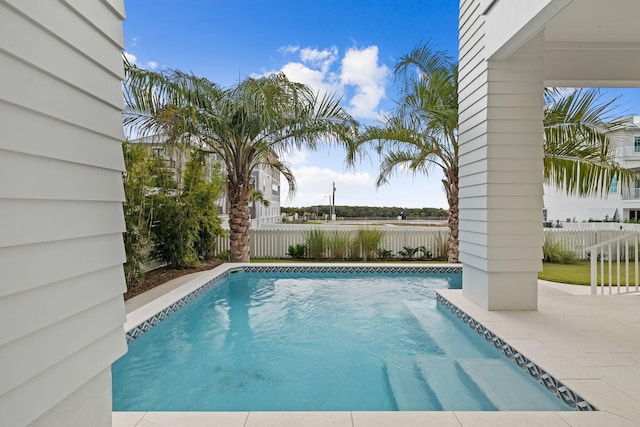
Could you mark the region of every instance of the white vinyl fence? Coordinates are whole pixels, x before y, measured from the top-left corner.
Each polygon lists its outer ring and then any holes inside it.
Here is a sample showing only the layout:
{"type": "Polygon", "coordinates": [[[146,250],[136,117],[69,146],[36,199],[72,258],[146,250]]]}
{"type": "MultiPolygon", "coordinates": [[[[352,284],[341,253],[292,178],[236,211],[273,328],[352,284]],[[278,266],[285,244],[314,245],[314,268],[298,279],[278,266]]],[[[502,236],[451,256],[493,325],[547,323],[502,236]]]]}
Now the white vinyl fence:
{"type": "MultiPolygon", "coordinates": [[[[423,246],[432,253],[434,257],[446,257],[449,231],[447,227],[421,227],[417,226],[389,227],[377,227],[384,230],[384,236],[380,247],[391,251],[396,258],[399,251],[406,247],[414,248],[423,246]]],[[[305,244],[306,238],[313,227],[308,225],[298,227],[280,226],[251,230],[251,258],[287,258],[289,245],[305,244]]],[[[589,259],[589,254],[588,248],[599,243],[622,236],[629,232],[625,230],[581,230],[559,229],[544,229],[545,239],[551,239],[564,249],[572,251],[581,259],[589,259]]],[[[350,231],[354,236],[359,226],[341,226],[339,227],[318,227],[327,234],[350,231]]],[[[224,251],[229,249],[229,241],[227,237],[218,239],[218,251],[224,251]]]]}
{"type": "Polygon", "coordinates": [[[593,246],[608,240],[620,237],[630,232],[626,230],[581,230],[559,229],[544,229],[545,236],[545,240],[550,239],[554,242],[560,245],[563,249],[573,251],[581,259],[589,259],[589,247],[593,246]]]}
{"type": "MultiPolygon", "coordinates": [[[[398,258],[398,252],[405,247],[415,248],[423,246],[437,258],[447,256],[449,229],[445,227],[413,227],[409,226],[393,227],[375,227],[384,230],[384,235],[379,247],[392,252],[394,256],[398,258]]],[[[250,230],[251,258],[287,258],[289,246],[305,243],[310,231],[315,228],[311,226],[291,227],[275,227],[250,230]]],[[[323,231],[328,235],[335,233],[341,233],[350,232],[353,238],[360,227],[356,226],[341,226],[339,227],[319,227],[315,229],[323,231]]],[[[229,238],[218,238],[218,251],[224,251],[229,249],[229,238]]],[[[357,257],[361,254],[352,254],[357,257]]]]}
{"type": "MultiPolygon", "coordinates": [[[[384,235],[380,248],[391,251],[394,257],[399,257],[398,253],[405,247],[415,248],[423,246],[436,258],[446,258],[447,254],[449,231],[447,227],[432,227],[410,226],[395,227],[385,226],[370,226],[384,230],[384,235]]],[[[307,225],[294,226],[290,225],[273,225],[251,230],[250,241],[252,258],[288,258],[288,252],[289,246],[304,244],[309,233],[315,227],[307,225]]],[[[600,243],[623,236],[630,231],[625,226],[625,230],[598,230],[544,229],[545,239],[551,239],[556,243],[560,244],[562,248],[574,252],[581,259],[589,259],[589,248],[600,243]]],[[[329,234],[338,232],[351,232],[353,236],[361,226],[348,226],[330,227],[317,227],[329,234]]],[[[218,251],[222,252],[229,249],[229,237],[217,238],[218,251]]],[[[149,265],[147,269],[155,268],[159,265],[149,265]]],[[[358,257],[362,254],[349,254],[358,257]]]]}

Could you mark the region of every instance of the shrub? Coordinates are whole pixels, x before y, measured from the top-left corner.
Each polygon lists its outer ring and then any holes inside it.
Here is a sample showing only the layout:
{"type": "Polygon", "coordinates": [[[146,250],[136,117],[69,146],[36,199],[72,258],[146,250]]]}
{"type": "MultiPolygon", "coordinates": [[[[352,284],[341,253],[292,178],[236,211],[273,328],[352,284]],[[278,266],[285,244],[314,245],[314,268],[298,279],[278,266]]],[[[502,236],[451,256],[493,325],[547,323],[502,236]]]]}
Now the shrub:
{"type": "Polygon", "coordinates": [[[337,231],[332,233],[327,236],[327,246],[329,250],[331,258],[336,259],[343,259],[347,257],[347,253],[351,243],[352,236],[350,232],[341,231],[337,231]]]}
{"type": "Polygon", "coordinates": [[[437,258],[447,259],[448,255],[449,245],[449,235],[447,231],[442,233],[438,233],[435,239],[435,250],[437,258]]]}
{"type": "Polygon", "coordinates": [[[177,201],[173,198],[162,194],[153,195],[153,215],[152,236],[156,245],[153,252],[157,259],[164,259],[171,268],[182,269],[197,266],[199,263],[194,244],[198,231],[198,223],[186,210],[184,204],[177,201]]]}
{"type": "Polygon", "coordinates": [[[380,244],[384,236],[384,231],[380,229],[370,228],[361,228],[357,230],[356,237],[354,241],[360,249],[364,261],[375,258],[380,244]]]}
{"type": "Polygon", "coordinates": [[[419,249],[420,248],[414,248],[405,246],[404,245],[403,250],[398,251],[398,253],[401,257],[406,259],[413,258],[416,253],[418,253],[419,249]]]}
{"type": "Polygon", "coordinates": [[[302,244],[296,244],[298,245],[293,245],[289,246],[288,251],[288,255],[292,257],[294,259],[299,259],[304,258],[306,251],[306,246],[302,244]]]}
{"type": "Polygon", "coordinates": [[[224,250],[226,251],[219,252],[216,256],[216,258],[220,259],[222,261],[229,261],[230,259],[231,254],[230,250],[224,250]]]}
{"type": "Polygon", "coordinates": [[[388,259],[393,258],[393,251],[382,248],[380,248],[377,250],[377,254],[378,258],[383,259],[388,259]]]}
{"type": "Polygon", "coordinates": [[[422,246],[421,246],[417,248],[420,253],[421,253],[422,258],[432,258],[433,256],[432,252],[427,249],[426,248],[423,244],[422,246]]]}
{"type": "Polygon", "coordinates": [[[544,242],[543,249],[543,260],[547,262],[553,263],[564,264],[571,264],[575,263],[579,260],[577,256],[574,252],[567,250],[563,249],[560,244],[555,242],[551,238],[546,238],[544,242]]]}
{"type": "Polygon", "coordinates": [[[313,259],[323,259],[325,256],[326,244],[327,238],[326,234],[323,230],[317,229],[312,229],[308,234],[306,238],[307,255],[313,259]]]}
{"type": "Polygon", "coordinates": [[[148,225],[148,214],[145,204],[145,194],[149,181],[149,174],[146,166],[147,154],[143,148],[126,142],[122,144],[126,170],[122,176],[125,195],[125,200],[123,208],[126,230],[123,234],[123,238],[126,255],[126,261],[124,265],[125,277],[128,289],[143,279],[143,268],[148,259],[148,248],[150,241],[150,233],[148,225]]]}

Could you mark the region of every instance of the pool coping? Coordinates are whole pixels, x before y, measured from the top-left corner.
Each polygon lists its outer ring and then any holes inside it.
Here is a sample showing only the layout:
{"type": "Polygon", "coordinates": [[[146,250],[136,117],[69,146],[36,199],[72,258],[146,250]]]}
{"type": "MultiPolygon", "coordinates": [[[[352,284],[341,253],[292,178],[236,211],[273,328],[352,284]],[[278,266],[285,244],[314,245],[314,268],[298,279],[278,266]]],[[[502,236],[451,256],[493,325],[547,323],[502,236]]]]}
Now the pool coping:
{"type": "MultiPolygon", "coordinates": [[[[279,263],[265,264],[226,263],[202,274],[151,302],[127,314],[127,321],[124,326],[127,342],[134,340],[213,286],[230,275],[239,272],[348,272],[353,273],[374,272],[397,273],[462,273],[462,266],[458,264],[417,265],[413,264],[385,264],[365,265],[343,264],[334,263],[330,264],[285,264],[279,263]]],[[[457,317],[496,348],[503,354],[569,406],[578,411],[597,411],[596,407],[543,369],[481,323],[465,312],[445,296],[441,291],[437,289],[436,294],[437,303],[457,317]]]]}

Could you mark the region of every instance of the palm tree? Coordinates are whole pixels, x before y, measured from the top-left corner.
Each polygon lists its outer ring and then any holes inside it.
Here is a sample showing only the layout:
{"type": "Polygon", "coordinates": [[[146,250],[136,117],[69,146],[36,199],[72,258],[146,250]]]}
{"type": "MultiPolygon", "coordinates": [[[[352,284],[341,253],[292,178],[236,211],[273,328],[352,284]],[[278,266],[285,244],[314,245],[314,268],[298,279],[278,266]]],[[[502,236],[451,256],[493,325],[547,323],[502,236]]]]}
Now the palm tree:
{"type": "Polygon", "coordinates": [[[279,73],[260,78],[247,78],[231,88],[224,89],[206,79],[175,71],[158,73],[138,68],[125,62],[125,123],[138,132],[148,133],[167,132],[173,137],[192,144],[197,144],[218,155],[225,167],[227,178],[226,187],[229,216],[231,256],[231,262],[249,262],[249,198],[252,187],[250,183],[251,173],[259,167],[270,167],[280,172],[289,183],[290,195],[295,192],[295,180],[290,168],[279,159],[290,149],[305,147],[313,150],[321,143],[339,143],[347,145],[356,134],[357,124],[332,95],[319,96],[305,85],[289,81],[284,74],[279,73]]]}
{"type": "MultiPolygon", "coordinates": [[[[401,58],[394,68],[396,79],[401,85],[395,113],[383,118],[381,126],[368,127],[352,148],[348,159],[353,161],[355,154],[368,144],[372,144],[381,157],[380,171],[377,181],[378,186],[384,185],[398,168],[427,175],[435,168],[439,168],[445,177],[442,181],[449,206],[448,225],[450,229],[448,259],[452,263],[459,262],[458,198],[459,182],[458,131],[457,64],[444,53],[432,50],[424,43],[401,58]]],[[[545,180],[570,194],[586,195],[607,189],[613,177],[629,184],[635,178],[633,173],[620,167],[615,161],[608,133],[612,128],[602,118],[614,101],[601,103],[596,90],[580,90],[568,91],[550,90],[546,92],[545,129],[545,180]]]]}
{"type": "Polygon", "coordinates": [[[607,195],[611,183],[614,179],[626,187],[636,180],[635,172],[618,165],[615,159],[615,147],[609,136],[609,132],[620,127],[622,123],[605,119],[609,116],[616,99],[602,101],[597,89],[582,89],[570,90],[550,89],[545,92],[544,137],[544,174],[546,182],[570,194],[581,196],[589,196],[597,194],[607,195]]]}
{"type": "Polygon", "coordinates": [[[392,115],[385,117],[381,127],[368,127],[353,148],[357,150],[371,142],[382,159],[376,185],[381,186],[385,184],[396,169],[401,168],[428,176],[434,167],[440,169],[444,173],[443,185],[449,206],[448,224],[450,229],[448,257],[449,262],[458,262],[458,127],[457,66],[452,59],[441,52],[432,51],[426,44],[417,47],[409,54],[402,57],[393,70],[397,80],[401,83],[400,96],[396,110],[392,115]]]}

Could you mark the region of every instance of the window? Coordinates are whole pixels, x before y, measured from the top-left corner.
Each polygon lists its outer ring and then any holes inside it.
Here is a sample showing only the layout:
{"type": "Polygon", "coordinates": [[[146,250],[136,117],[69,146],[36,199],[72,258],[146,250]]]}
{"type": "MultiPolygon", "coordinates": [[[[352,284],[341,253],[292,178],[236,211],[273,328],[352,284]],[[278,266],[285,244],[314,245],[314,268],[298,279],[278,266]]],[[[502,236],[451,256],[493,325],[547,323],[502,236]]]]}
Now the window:
{"type": "Polygon", "coordinates": [[[634,136],[634,151],[636,152],[640,152],[640,136],[634,136]]]}
{"type": "Polygon", "coordinates": [[[613,177],[611,181],[610,187],[609,190],[610,193],[617,193],[617,177],[613,177]]]}

